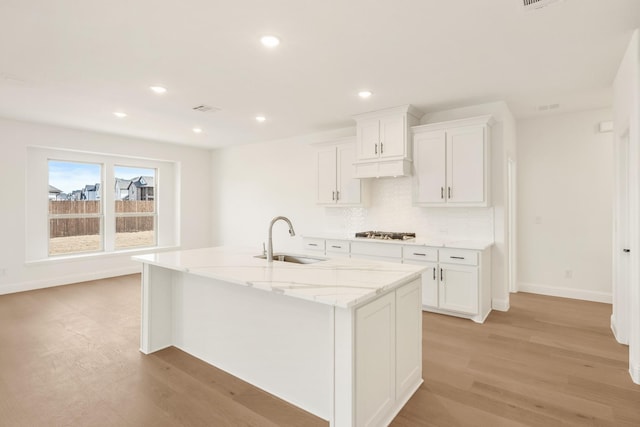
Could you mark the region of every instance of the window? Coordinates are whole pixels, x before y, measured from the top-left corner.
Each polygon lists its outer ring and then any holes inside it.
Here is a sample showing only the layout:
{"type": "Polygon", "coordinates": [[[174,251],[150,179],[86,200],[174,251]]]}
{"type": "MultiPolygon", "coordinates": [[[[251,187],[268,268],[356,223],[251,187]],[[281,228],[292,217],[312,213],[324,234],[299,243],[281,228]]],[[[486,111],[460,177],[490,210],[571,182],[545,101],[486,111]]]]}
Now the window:
{"type": "Polygon", "coordinates": [[[28,262],[38,262],[48,259],[73,258],[127,251],[134,251],[162,247],[176,247],[179,243],[179,195],[177,191],[179,163],[161,160],[40,147],[29,147],[27,151],[26,194],[26,258],[28,262]]]}
{"type": "Polygon", "coordinates": [[[52,256],[84,252],[100,251],[103,247],[103,223],[101,195],[102,166],[98,164],[48,160],[49,201],[48,205],[49,237],[48,254],[52,256]]]}
{"type": "Polygon", "coordinates": [[[115,182],[115,233],[115,249],[138,247],[155,246],[156,242],[156,207],[154,193],[156,182],[156,170],[152,169],[118,166],[114,167],[115,182]]]}

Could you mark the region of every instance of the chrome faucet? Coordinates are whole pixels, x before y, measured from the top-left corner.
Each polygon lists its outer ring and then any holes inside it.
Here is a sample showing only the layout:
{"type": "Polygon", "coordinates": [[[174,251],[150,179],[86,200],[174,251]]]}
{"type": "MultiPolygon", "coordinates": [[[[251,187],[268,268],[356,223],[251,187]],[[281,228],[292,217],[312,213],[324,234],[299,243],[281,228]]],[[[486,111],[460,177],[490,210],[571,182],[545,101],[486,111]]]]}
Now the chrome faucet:
{"type": "Polygon", "coordinates": [[[292,225],[291,221],[287,218],[283,216],[277,216],[271,220],[269,227],[268,235],[267,262],[273,262],[273,252],[272,231],[274,223],[279,220],[283,220],[288,224],[289,228],[289,233],[291,237],[295,236],[295,232],[292,225]]]}

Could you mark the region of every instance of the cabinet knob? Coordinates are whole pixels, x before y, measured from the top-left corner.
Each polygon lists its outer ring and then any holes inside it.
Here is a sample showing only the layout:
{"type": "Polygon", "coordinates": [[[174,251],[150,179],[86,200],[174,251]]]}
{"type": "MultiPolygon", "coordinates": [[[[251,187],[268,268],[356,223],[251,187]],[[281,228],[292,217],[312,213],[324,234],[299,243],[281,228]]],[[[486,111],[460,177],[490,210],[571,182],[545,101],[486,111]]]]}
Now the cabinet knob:
{"type": "Polygon", "coordinates": [[[628,253],[630,253],[630,249],[626,248],[625,249],[624,247],[623,252],[628,253]]]}

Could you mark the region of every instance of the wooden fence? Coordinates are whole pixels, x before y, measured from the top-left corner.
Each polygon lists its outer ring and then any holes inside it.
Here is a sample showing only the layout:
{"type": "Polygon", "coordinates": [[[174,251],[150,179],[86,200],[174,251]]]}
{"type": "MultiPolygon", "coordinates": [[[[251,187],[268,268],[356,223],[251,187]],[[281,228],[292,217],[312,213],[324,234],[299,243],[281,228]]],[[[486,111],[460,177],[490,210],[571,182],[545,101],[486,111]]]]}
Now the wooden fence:
{"type": "MultiPolygon", "coordinates": [[[[50,237],[62,237],[92,235],[100,235],[100,219],[96,217],[90,218],[50,218],[50,237]]],[[[49,201],[49,215],[75,215],[96,214],[100,213],[100,201],[49,201]]],[[[141,216],[116,216],[116,233],[149,231],[154,229],[154,217],[145,215],[141,216]]],[[[132,214],[137,213],[146,214],[154,212],[155,205],[154,201],[115,201],[115,214],[132,214]]]]}

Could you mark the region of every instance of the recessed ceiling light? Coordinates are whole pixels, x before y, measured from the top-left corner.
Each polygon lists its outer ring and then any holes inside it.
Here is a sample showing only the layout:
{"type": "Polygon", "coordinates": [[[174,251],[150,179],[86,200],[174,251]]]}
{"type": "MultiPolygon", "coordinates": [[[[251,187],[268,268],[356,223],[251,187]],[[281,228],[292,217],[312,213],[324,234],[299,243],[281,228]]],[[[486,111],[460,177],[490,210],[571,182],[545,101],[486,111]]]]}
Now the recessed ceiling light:
{"type": "Polygon", "coordinates": [[[151,90],[155,93],[158,94],[162,94],[166,93],[167,89],[161,86],[151,86],[150,89],[151,90]]]}
{"type": "Polygon", "coordinates": [[[202,133],[202,129],[197,127],[196,127],[191,130],[195,133],[202,133]]]}
{"type": "Polygon", "coordinates": [[[266,117],[261,115],[257,116],[256,115],[256,120],[259,122],[264,122],[266,119],[266,117]]]}
{"type": "Polygon", "coordinates": [[[113,113],[116,117],[120,118],[124,118],[127,117],[127,114],[123,112],[117,111],[113,113]]]}
{"type": "Polygon", "coordinates": [[[358,93],[358,96],[365,99],[370,97],[372,94],[372,92],[367,90],[363,90],[358,93]]]}
{"type": "Polygon", "coordinates": [[[277,47],[280,43],[280,39],[278,37],[270,35],[264,35],[260,40],[262,44],[266,47],[271,48],[277,47]]]}

